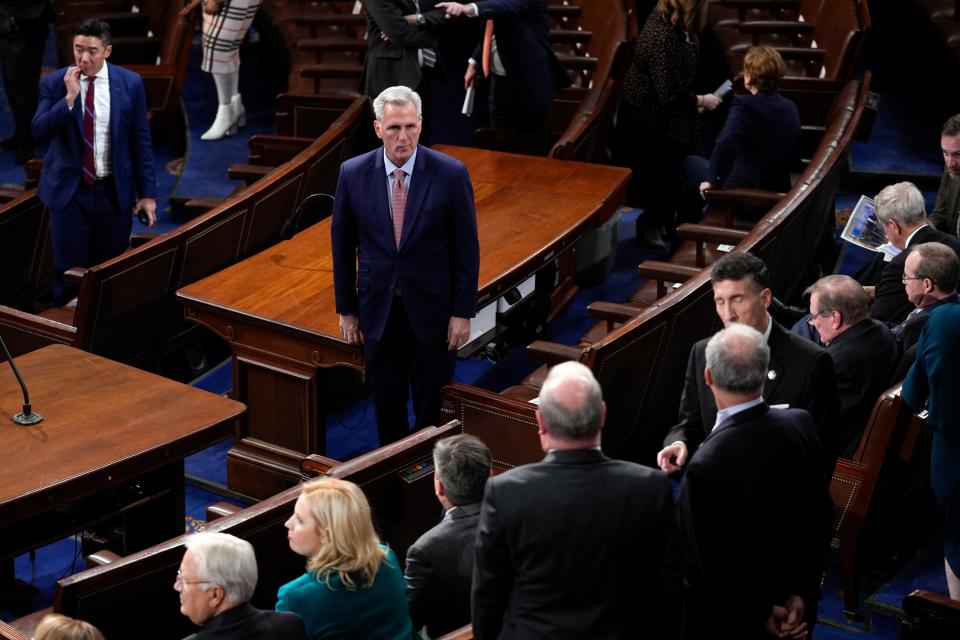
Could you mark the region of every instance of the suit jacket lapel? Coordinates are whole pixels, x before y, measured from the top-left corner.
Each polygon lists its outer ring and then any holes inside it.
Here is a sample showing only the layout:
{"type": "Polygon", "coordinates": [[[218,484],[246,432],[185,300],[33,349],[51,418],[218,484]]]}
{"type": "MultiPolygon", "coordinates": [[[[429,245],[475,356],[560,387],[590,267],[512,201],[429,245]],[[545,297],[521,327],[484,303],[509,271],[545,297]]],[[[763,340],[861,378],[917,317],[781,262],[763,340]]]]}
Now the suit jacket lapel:
{"type": "Polygon", "coordinates": [[[768,369],[767,379],[764,386],[764,397],[768,399],[774,396],[774,392],[784,377],[786,371],[787,365],[783,358],[782,348],[778,348],[783,342],[786,336],[784,334],[786,330],[778,324],[771,317],[770,322],[773,324],[768,342],[770,350],[770,358],[768,369]]]}
{"type": "MultiPolygon", "coordinates": [[[[110,123],[111,141],[115,142],[119,140],[119,134],[118,130],[119,122],[119,107],[123,99],[123,91],[119,81],[119,75],[116,70],[112,65],[108,67],[108,80],[110,95],[110,123]]],[[[111,150],[116,149],[116,145],[111,143],[111,150]]]]}
{"type": "Polygon", "coordinates": [[[406,209],[401,237],[400,248],[402,249],[407,241],[417,217],[420,213],[426,195],[428,191],[431,178],[426,154],[423,148],[418,146],[418,150],[413,173],[411,177],[406,209]]]}

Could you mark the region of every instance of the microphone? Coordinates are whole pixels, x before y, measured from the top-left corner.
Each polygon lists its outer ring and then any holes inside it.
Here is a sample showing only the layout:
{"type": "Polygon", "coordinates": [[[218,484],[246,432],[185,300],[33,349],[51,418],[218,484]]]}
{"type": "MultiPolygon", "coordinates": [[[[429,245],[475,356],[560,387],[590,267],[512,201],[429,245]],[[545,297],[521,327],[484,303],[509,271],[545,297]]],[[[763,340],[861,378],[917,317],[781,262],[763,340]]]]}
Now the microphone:
{"type": "Polygon", "coordinates": [[[301,229],[300,224],[302,216],[307,213],[318,213],[317,222],[329,216],[332,211],[332,207],[334,200],[334,196],[324,193],[314,193],[306,197],[292,215],[283,224],[280,231],[280,237],[284,240],[289,240],[301,229]],[[329,210],[324,211],[322,208],[324,200],[329,202],[329,210]]]}
{"type": "Polygon", "coordinates": [[[43,416],[38,413],[33,412],[27,388],[3,339],[0,335],[0,345],[21,388],[23,396],[23,410],[10,418],[17,425],[28,426],[37,424],[43,420],[43,416]]]}

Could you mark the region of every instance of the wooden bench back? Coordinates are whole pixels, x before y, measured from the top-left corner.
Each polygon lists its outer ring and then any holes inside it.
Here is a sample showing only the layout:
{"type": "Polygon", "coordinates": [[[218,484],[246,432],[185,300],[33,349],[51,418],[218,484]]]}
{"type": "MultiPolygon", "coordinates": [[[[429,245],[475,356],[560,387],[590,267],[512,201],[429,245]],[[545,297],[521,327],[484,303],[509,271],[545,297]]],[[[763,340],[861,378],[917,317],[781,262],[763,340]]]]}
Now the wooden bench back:
{"type": "Polygon", "coordinates": [[[904,618],[901,623],[901,640],[939,640],[960,637],[960,601],[952,600],[948,596],[924,590],[915,590],[904,598],[902,605],[904,612],[904,618]]]}
{"type": "Polygon", "coordinates": [[[36,195],[36,190],[30,190],[10,202],[0,206],[0,303],[16,307],[28,301],[34,294],[45,273],[51,272],[52,268],[44,263],[44,249],[49,231],[49,212],[36,195]]]}
{"type": "MultiPolygon", "coordinates": [[[[58,581],[53,611],[94,623],[109,638],[127,638],[131,629],[139,629],[138,635],[151,638],[181,638],[195,631],[195,627],[179,611],[179,603],[173,584],[184,550],[183,535],[106,565],[83,571],[58,581]],[[143,612],[150,609],[149,631],[142,626],[143,612]]],[[[440,509],[432,490],[432,475],[412,484],[412,494],[399,487],[396,470],[428,458],[437,439],[460,432],[459,424],[452,423],[422,430],[401,441],[330,469],[330,475],[353,481],[363,487],[372,507],[374,519],[383,540],[397,550],[401,560],[409,544],[439,519],[440,509]],[[429,514],[432,518],[421,517],[415,521],[406,514],[429,514]]],[[[276,602],[277,588],[303,573],[306,560],[289,549],[284,523],[291,515],[301,489],[298,485],[241,511],[209,523],[205,530],[232,534],[249,541],[254,547],[258,562],[258,585],[251,602],[259,608],[272,609],[276,602]]]]}

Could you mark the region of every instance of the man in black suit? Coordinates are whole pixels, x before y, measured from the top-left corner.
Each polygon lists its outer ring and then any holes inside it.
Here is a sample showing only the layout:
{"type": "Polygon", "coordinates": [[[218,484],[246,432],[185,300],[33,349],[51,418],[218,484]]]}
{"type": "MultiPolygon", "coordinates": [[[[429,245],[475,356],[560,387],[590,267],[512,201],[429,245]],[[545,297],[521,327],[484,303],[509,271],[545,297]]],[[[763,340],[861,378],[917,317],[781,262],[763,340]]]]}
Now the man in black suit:
{"type": "Polygon", "coordinates": [[[832,506],[822,472],[824,457],[809,414],[802,409],[773,410],[762,397],[770,350],[761,334],[748,325],[734,324],[712,337],[706,347],[706,369],[702,372],[719,408],[717,423],[688,464],[682,481],[678,506],[679,523],[687,548],[682,638],[689,640],[724,637],[746,640],[775,637],[805,638],[815,622],[821,572],[830,537],[832,506]]]}
{"type": "MultiPolygon", "coordinates": [[[[836,388],[833,364],[828,354],[820,347],[786,330],[770,317],[767,311],[773,296],[768,286],[768,271],[761,259],[746,253],[730,253],[713,264],[711,276],[717,313],[726,328],[737,322],[749,325],[765,336],[771,353],[763,396],[771,405],[786,408],[804,408],[811,414],[829,460],[835,459],[840,451],[833,434],[840,407],[836,388]]],[[[696,343],[691,351],[679,411],[679,423],[669,431],[664,441],[664,449],[657,455],[657,465],[667,473],[679,471],[687,462],[698,446],[714,427],[717,411],[712,394],[704,380],[706,338],[696,343]]],[[[825,472],[832,473],[832,461],[825,472]]]]}
{"type": "Polygon", "coordinates": [[[491,83],[489,95],[490,118],[492,127],[528,132],[537,131],[543,128],[549,107],[559,90],[570,85],[570,79],[551,46],[547,0],[479,0],[469,3],[437,2],[436,7],[444,10],[447,18],[462,16],[487,20],[484,37],[469,60],[464,78],[465,89],[475,85],[481,77],[489,77],[491,83]]]}
{"type": "Polygon", "coordinates": [[[367,30],[367,48],[363,72],[363,89],[372,101],[386,88],[399,85],[407,86],[421,95],[424,127],[421,137],[427,142],[426,127],[431,120],[432,85],[431,80],[437,69],[438,42],[432,28],[444,23],[443,12],[433,8],[434,0],[361,0],[365,11],[367,30]]]}
{"type": "Polygon", "coordinates": [[[883,267],[875,287],[866,286],[868,295],[873,294],[874,298],[870,312],[872,318],[894,325],[901,323],[914,307],[908,299],[903,285],[904,265],[907,255],[907,250],[920,243],[937,242],[944,243],[960,255],[960,239],[936,229],[927,217],[923,195],[916,186],[908,182],[902,182],[885,187],[875,198],[875,211],[877,219],[882,225],[888,241],[902,251],[883,267]]]}
{"type": "Polygon", "coordinates": [[[480,439],[468,434],[461,434],[438,441],[433,450],[435,492],[446,513],[440,523],[421,536],[407,551],[405,575],[411,618],[416,631],[425,625],[429,636],[436,639],[471,622],[470,595],[473,567],[473,547],[485,485],[491,470],[492,457],[489,449],[480,439]]]}
{"type": "Polygon", "coordinates": [[[960,236],[960,113],[951,117],[944,123],[941,134],[941,148],[945,166],[934,207],[930,216],[931,223],[938,229],[954,236],[960,236]]]}
{"type": "Polygon", "coordinates": [[[855,451],[876,399],[890,385],[898,357],[898,349],[895,337],[886,324],[868,317],[870,302],[864,290],[853,278],[845,275],[831,275],[820,279],[804,291],[810,295],[810,325],[815,329],[833,360],[841,407],[836,435],[842,456],[849,457],[855,451]]]}
{"type": "Polygon", "coordinates": [[[305,640],[304,622],[295,613],[260,610],[248,604],[257,584],[257,563],[253,547],[248,541],[223,533],[201,532],[188,537],[185,542],[186,549],[174,585],[175,590],[179,592],[181,612],[202,629],[184,640],[305,640]]]}
{"type": "Polygon", "coordinates": [[[952,249],[942,243],[932,242],[916,244],[911,248],[904,264],[903,284],[907,297],[915,307],[903,322],[893,327],[892,331],[899,344],[901,356],[894,375],[894,380],[902,380],[915,359],[916,347],[921,332],[929,317],[930,311],[942,305],[960,303],[960,297],[957,293],[957,286],[960,279],[960,259],[952,249]]]}
{"type": "Polygon", "coordinates": [[[600,431],[606,412],[599,385],[588,368],[573,361],[554,366],[541,388],[536,416],[542,448],[547,454],[542,462],[522,466],[491,478],[487,483],[477,535],[473,588],[473,633],[478,640],[497,638],[664,638],[676,625],[667,612],[678,602],[673,504],[669,480],[659,472],[630,462],[608,459],[600,450],[600,431]]]}

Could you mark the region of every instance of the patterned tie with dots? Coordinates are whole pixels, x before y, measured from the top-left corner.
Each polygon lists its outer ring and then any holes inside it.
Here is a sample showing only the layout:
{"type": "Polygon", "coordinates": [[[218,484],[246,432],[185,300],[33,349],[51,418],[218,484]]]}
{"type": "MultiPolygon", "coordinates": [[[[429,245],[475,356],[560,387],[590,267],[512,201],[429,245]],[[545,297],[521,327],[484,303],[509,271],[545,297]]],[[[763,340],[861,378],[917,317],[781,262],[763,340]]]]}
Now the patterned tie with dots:
{"type": "Polygon", "coordinates": [[[395,180],[392,195],[393,226],[394,230],[396,246],[399,249],[403,226],[407,197],[407,193],[404,184],[404,180],[405,172],[401,169],[396,169],[393,173],[395,180]]]}

